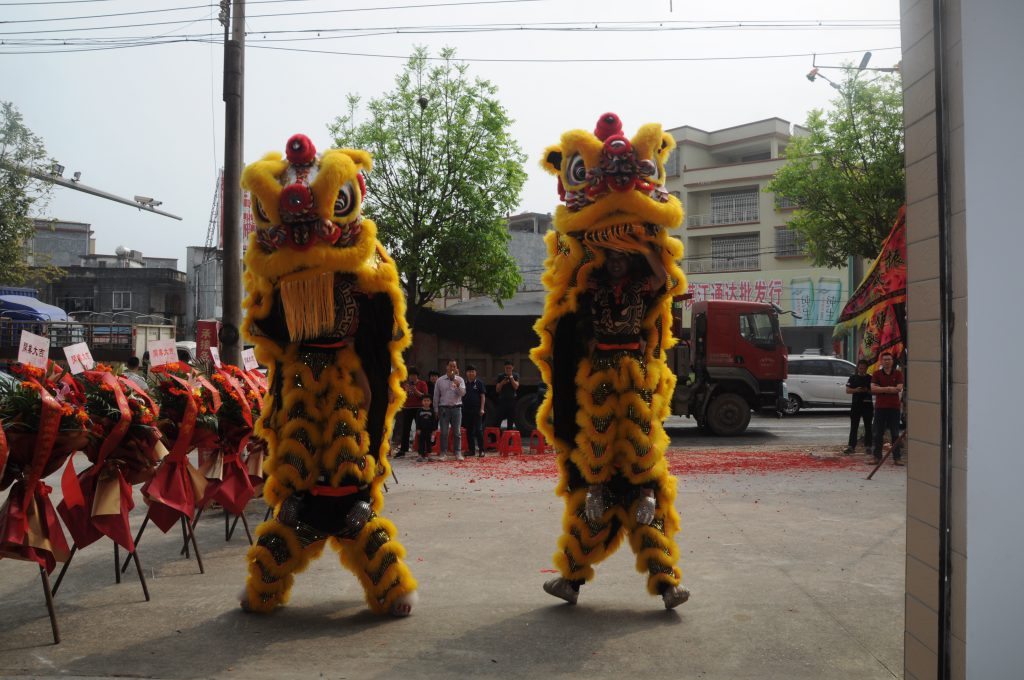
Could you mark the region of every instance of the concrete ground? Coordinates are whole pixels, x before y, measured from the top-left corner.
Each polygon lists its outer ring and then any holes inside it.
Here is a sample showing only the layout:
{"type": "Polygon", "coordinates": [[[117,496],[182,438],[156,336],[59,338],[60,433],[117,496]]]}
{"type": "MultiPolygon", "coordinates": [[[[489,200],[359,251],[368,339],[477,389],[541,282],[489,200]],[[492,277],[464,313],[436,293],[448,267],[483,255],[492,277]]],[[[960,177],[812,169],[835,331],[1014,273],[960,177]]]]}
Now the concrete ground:
{"type": "MultiPolygon", "coordinates": [[[[728,474],[680,475],[681,565],[692,599],[672,612],[646,593],[627,544],[598,568],[598,578],[583,588],[578,606],[570,606],[543,593],[541,583],[552,575],[551,558],[560,527],[561,503],[553,494],[552,462],[530,458],[425,464],[400,459],[395,466],[399,484],[391,483],[384,513],[396,522],[420,588],[420,601],[411,618],[394,620],[369,614],[356,581],[329,550],[297,579],[290,605],[268,617],[242,614],[235,601],[244,580],[246,540],[241,530],[226,544],[220,517],[204,517],[197,531],[207,573],[200,575],[195,562],[179,556],[180,536],[148,530],[140,550],[153,600],[145,603],[133,569],[121,585],[114,585],[111,543],[96,543],[77,556],[55,601],[64,641],[52,644],[38,573],[33,563],[0,560],[0,675],[11,677],[281,678],[401,678],[502,677],[845,679],[902,677],[905,517],[905,469],[887,465],[870,482],[863,480],[870,467],[860,462],[833,468],[751,472],[733,467],[728,474]]],[[[254,500],[247,515],[253,527],[263,517],[263,502],[254,500]]],[[[141,521],[144,505],[132,515],[136,525],[141,521]]],[[[676,464],[693,454],[673,453],[676,464]]]]}

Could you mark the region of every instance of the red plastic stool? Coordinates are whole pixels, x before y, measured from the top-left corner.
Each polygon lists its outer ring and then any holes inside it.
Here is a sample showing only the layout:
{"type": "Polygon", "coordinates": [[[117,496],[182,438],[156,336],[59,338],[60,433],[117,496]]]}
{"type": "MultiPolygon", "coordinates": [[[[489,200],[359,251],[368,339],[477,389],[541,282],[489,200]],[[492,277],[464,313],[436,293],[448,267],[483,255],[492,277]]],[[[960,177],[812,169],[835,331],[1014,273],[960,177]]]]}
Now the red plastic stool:
{"type": "Polygon", "coordinates": [[[514,453],[519,455],[523,454],[521,438],[521,434],[516,430],[505,430],[502,435],[499,447],[500,456],[504,457],[514,453]]]}
{"type": "Polygon", "coordinates": [[[499,443],[501,435],[501,427],[486,427],[483,431],[484,450],[497,450],[499,447],[499,443]]]}
{"type": "MultiPolygon", "coordinates": [[[[461,440],[461,446],[460,451],[468,451],[468,437],[466,428],[460,428],[461,440]]],[[[448,434],[448,450],[454,452],[454,429],[450,428],[448,434]]]]}
{"type": "Polygon", "coordinates": [[[538,430],[534,429],[530,435],[529,442],[529,446],[531,453],[542,454],[546,453],[546,441],[544,435],[538,430]]]}

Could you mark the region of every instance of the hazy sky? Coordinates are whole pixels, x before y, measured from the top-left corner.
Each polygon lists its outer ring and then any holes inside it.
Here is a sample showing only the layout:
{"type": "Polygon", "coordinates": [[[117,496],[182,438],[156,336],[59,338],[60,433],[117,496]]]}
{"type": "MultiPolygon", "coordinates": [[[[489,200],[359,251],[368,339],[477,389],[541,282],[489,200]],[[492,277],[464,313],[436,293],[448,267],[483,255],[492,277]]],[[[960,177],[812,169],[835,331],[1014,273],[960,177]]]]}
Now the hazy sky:
{"type": "MultiPolygon", "coordinates": [[[[667,128],[689,124],[709,131],[774,116],[799,124],[811,108],[826,106],[835,92],[823,82],[807,82],[813,53],[848,52],[818,56],[819,65],[859,61],[864,51],[873,50],[872,66],[893,66],[899,59],[898,0],[864,0],[856,3],[820,0],[726,1],[697,3],[684,1],[539,0],[463,3],[428,0],[321,2],[316,0],[248,0],[247,11],[245,160],[250,163],[268,150],[280,150],[293,132],[308,134],[321,150],[331,144],[326,125],[345,110],[345,95],[358,92],[365,100],[389,91],[414,45],[455,47],[470,66],[470,75],[493,81],[514,122],[513,132],[529,159],[520,210],[551,212],[557,201],[554,180],[537,166],[541,151],[569,128],[591,129],[602,111],[618,112],[629,135],[645,122],[659,122],[667,128]],[[535,29],[544,21],[546,30],[496,30],[498,24],[535,29]],[[430,8],[371,9],[430,4],[430,8]],[[618,30],[563,30],[587,26],[618,30]]],[[[120,244],[150,256],[177,257],[183,269],[186,246],[205,243],[217,172],[223,158],[222,45],[202,41],[221,38],[216,3],[202,5],[199,0],[83,0],[62,3],[0,0],[0,73],[0,99],[12,101],[52,155],[66,167],[65,178],[80,170],[84,183],[121,196],[146,195],[163,202],[162,209],[185,218],[180,222],[56,186],[46,216],[92,223],[99,252],[110,253],[120,244]],[[95,51],[96,39],[153,37],[166,40],[189,35],[187,42],[95,51]],[[41,40],[85,41],[87,51],[28,54],[68,49],[41,40]],[[119,14],[125,15],[60,21],[56,18],[119,14]]]]}

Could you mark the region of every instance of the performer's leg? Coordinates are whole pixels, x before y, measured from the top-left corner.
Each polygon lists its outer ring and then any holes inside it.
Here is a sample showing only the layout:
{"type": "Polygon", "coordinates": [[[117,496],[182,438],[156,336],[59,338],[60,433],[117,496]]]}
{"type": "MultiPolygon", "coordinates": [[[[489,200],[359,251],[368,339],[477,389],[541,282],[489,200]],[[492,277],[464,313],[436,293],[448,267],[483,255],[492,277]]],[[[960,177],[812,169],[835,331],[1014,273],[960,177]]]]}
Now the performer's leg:
{"type": "Polygon", "coordinates": [[[653,521],[649,524],[640,524],[637,520],[637,507],[643,500],[643,493],[638,496],[626,513],[626,524],[629,534],[631,547],[636,557],[636,567],[639,573],[648,573],[647,588],[652,595],[664,595],[667,590],[680,586],[682,574],[677,565],[679,553],[674,537],[679,528],[679,518],[674,506],[676,494],[676,485],[674,477],[668,476],[655,489],[656,508],[653,521]]]}
{"type": "Polygon", "coordinates": [[[438,407],[439,420],[440,436],[439,455],[442,459],[446,456],[451,413],[452,409],[447,407],[438,407]]]}
{"type": "Polygon", "coordinates": [[[566,498],[566,506],[563,518],[563,533],[558,542],[559,551],[554,554],[554,562],[564,579],[572,582],[578,586],[593,579],[595,575],[593,565],[602,561],[616,550],[624,537],[622,529],[624,516],[621,508],[613,507],[606,510],[599,521],[593,525],[587,521],[585,507],[587,488],[582,488],[571,493],[566,498]]]}
{"type": "Polygon", "coordinates": [[[359,534],[352,540],[331,539],[331,543],[340,554],[341,563],[356,574],[363,586],[367,603],[373,612],[380,614],[407,615],[415,602],[415,591],[417,584],[406,564],[401,560],[405,555],[405,549],[396,539],[397,530],[390,521],[373,513],[359,534]]]}
{"type": "Polygon", "coordinates": [[[300,535],[295,529],[282,523],[275,517],[260,524],[256,531],[257,541],[248,551],[249,575],[241,606],[248,611],[266,613],[287,602],[294,579],[294,574],[303,571],[311,559],[319,555],[323,548],[324,540],[313,540],[320,537],[300,535]]]}

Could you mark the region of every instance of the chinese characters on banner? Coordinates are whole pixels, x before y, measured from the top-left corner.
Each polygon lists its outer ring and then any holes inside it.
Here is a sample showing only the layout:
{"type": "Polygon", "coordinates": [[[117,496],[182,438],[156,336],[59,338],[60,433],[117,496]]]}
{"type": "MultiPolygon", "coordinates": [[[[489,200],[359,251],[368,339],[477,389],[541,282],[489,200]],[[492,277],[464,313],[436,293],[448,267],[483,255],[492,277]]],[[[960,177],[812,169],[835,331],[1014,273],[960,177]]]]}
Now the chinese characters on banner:
{"type": "Polygon", "coordinates": [[[18,362],[27,365],[46,370],[50,344],[49,338],[36,335],[23,330],[19,342],[18,362]]]}
{"type": "Polygon", "coordinates": [[[809,275],[800,274],[790,279],[787,285],[782,279],[768,279],[708,282],[690,281],[688,291],[693,296],[684,302],[686,309],[691,309],[694,302],[709,300],[728,300],[759,303],[773,303],[794,313],[792,324],[796,326],[830,326],[835,324],[843,303],[842,294],[843,288],[841,279],[831,276],[819,276],[816,281],[809,275]]]}
{"type": "Polygon", "coordinates": [[[685,300],[686,309],[691,308],[693,303],[708,300],[732,300],[748,302],[774,303],[781,306],[782,301],[783,283],[781,279],[760,279],[753,281],[689,282],[688,292],[692,294],[692,298],[685,300]]]}
{"type": "MultiPolygon", "coordinates": [[[[240,214],[241,230],[241,245],[243,253],[246,250],[250,234],[255,230],[255,225],[251,207],[251,194],[247,191],[242,191],[242,197],[240,214]]],[[[224,178],[223,169],[221,169],[219,177],[218,192],[219,225],[218,234],[218,248],[223,250],[224,246],[223,230],[224,222],[223,198],[224,182],[224,178]]]]}
{"type": "Polygon", "coordinates": [[[155,367],[178,361],[175,340],[169,339],[167,340],[154,340],[149,343],[147,349],[149,356],[150,366],[155,367]]]}
{"type": "Polygon", "coordinates": [[[218,347],[218,334],[220,322],[214,320],[197,320],[196,341],[196,359],[203,362],[210,353],[210,347],[218,347]]]}
{"type": "Polygon", "coordinates": [[[96,366],[90,350],[87,344],[83,342],[66,346],[63,349],[69,365],[69,369],[72,374],[79,374],[87,370],[91,370],[96,366]]]}

